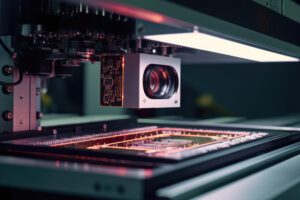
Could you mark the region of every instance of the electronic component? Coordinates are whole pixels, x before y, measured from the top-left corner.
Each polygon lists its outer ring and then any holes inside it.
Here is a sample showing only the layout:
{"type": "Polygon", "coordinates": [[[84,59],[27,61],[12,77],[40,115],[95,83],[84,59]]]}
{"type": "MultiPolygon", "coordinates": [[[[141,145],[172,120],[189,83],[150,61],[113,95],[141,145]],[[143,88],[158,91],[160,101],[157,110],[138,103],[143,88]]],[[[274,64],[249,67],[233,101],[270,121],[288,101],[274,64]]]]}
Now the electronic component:
{"type": "Polygon", "coordinates": [[[207,153],[213,151],[231,147],[242,143],[259,139],[268,135],[267,133],[259,132],[233,131],[214,130],[162,127],[153,126],[149,127],[146,127],[102,133],[87,134],[78,136],[60,136],[59,138],[43,137],[27,140],[15,140],[13,144],[18,144],[34,146],[46,146],[56,148],[82,149],[92,151],[117,154],[136,155],[145,157],[171,159],[179,160],[193,156],[207,153]]]}
{"type": "Polygon", "coordinates": [[[123,100],[122,102],[123,94],[123,78],[124,74],[123,69],[123,55],[105,55],[101,56],[101,78],[100,91],[101,89],[100,96],[100,104],[103,106],[117,106],[122,107],[123,105],[123,100]]]}
{"type": "Polygon", "coordinates": [[[180,59],[171,57],[153,55],[137,53],[128,53],[130,54],[118,55],[105,55],[101,56],[101,106],[122,106],[126,108],[151,108],[174,107],[180,107],[180,59]]]}

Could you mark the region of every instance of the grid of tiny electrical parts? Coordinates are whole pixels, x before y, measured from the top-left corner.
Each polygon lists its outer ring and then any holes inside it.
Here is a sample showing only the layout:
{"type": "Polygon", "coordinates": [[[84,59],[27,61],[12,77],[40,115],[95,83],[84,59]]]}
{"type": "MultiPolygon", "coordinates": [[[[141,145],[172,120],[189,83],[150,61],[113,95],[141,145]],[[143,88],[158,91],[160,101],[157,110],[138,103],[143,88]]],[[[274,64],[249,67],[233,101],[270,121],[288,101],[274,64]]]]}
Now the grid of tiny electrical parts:
{"type": "MultiPolygon", "coordinates": [[[[175,160],[179,160],[193,156],[203,154],[217,150],[228,148],[235,145],[259,139],[268,135],[267,133],[259,132],[233,131],[210,130],[198,129],[174,128],[151,126],[152,127],[134,128],[134,129],[102,133],[87,134],[83,135],[68,137],[61,136],[54,139],[49,136],[42,138],[31,139],[30,142],[22,140],[18,143],[27,143],[28,145],[39,146],[43,146],[57,148],[82,149],[92,151],[118,154],[122,154],[139,156],[157,158],[162,158],[175,160]]],[[[19,142],[14,141],[15,144],[19,142]]]]}
{"type": "Polygon", "coordinates": [[[115,106],[122,107],[123,105],[122,97],[123,95],[123,80],[122,82],[123,76],[123,59],[124,59],[122,55],[102,55],[101,58],[101,97],[100,102],[102,106],[115,106]]]}

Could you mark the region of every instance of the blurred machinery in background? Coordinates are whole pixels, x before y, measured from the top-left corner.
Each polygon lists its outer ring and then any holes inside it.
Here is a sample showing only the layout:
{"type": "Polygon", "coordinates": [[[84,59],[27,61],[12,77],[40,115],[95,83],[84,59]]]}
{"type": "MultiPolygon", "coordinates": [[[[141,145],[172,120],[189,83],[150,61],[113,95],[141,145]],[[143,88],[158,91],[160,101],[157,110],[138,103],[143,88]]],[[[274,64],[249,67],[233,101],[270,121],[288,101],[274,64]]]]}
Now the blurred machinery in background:
{"type": "Polygon", "coordinates": [[[13,1],[8,4],[1,2],[1,10],[13,20],[7,27],[3,24],[3,35],[12,35],[11,42],[14,52],[9,49],[2,40],[2,45],[13,61],[13,65],[6,64],[3,68],[3,79],[7,80],[2,83],[4,95],[1,99],[9,95],[12,99],[4,101],[10,101],[10,106],[5,105],[1,109],[2,117],[1,132],[33,130],[39,128],[40,109],[41,79],[56,77],[68,77],[72,75],[73,68],[79,67],[82,63],[91,62],[100,62],[101,70],[101,86],[96,87],[92,90],[101,90],[101,106],[110,106],[140,108],[163,107],[180,107],[180,60],[165,56],[171,56],[176,47],[155,42],[142,40],[140,36],[135,36],[135,20],[103,9],[95,9],[79,2],[72,4],[54,0],[33,1],[13,1]],[[19,13],[5,13],[9,9],[19,10],[19,13]],[[152,56],[145,54],[156,54],[152,56]]]}

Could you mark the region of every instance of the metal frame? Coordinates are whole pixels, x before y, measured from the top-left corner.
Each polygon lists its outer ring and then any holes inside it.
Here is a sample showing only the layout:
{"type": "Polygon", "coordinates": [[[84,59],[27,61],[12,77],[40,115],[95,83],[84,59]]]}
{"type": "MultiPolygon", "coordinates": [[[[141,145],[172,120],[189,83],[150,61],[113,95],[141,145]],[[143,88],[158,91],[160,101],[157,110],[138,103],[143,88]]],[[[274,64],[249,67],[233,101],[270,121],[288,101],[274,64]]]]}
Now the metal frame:
{"type": "MultiPolygon", "coordinates": [[[[131,17],[155,23],[181,28],[183,32],[186,31],[192,31],[196,28],[201,31],[214,35],[250,45],[295,57],[299,57],[300,53],[300,47],[294,44],[267,35],[235,24],[231,22],[223,20],[200,11],[180,5],[180,3],[187,1],[175,1],[176,3],[164,0],[107,0],[78,0],[74,1],[66,0],[65,1],[86,3],[96,8],[102,8],[131,17]]],[[[266,7],[264,12],[269,12],[266,7]]],[[[285,34],[290,34],[287,29],[285,34]]],[[[238,2],[237,5],[230,5],[238,7],[238,2]]],[[[216,4],[220,3],[218,0],[216,4]]],[[[257,3],[253,2],[251,3],[255,4],[257,3]]],[[[249,10],[249,7],[245,8],[249,10]]]]}
{"type": "MultiPolygon", "coordinates": [[[[0,93],[0,135],[3,133],[8,133],[22,131],[34,130],[38,129],[39,125],[40,99],[40,78],[30,75],[24,74],[23,80],[20,84],[13,86],[13,92],[9,94],[5,93],[3,88],[6,86],[1,86],[0,93]],[[10,112],[12,115],[12,119],[7,119],[3,116],[5,112],[10,112]]],[[[8,57],[4,51],[1,48],[0,53],[4,56],[0,60],[0,80],[10,83],[10,82],[14,82],[19,79],[19,72],[15,68],[11,58],[8,57]],[[6,75],[3,73],[3,69],[6,65],[11,66],[13,70],[11,75],[6,75]]],[[[7,43],[10,42],[8,37],[7,43]]]]}
{"type": "MultiPolygon", "coordinates": [[[[39,112],[40,108],[40,96],[39,89],[40,79],[33,76],[28,75],[24,75],[22,83],[13,87],[13,94],[5,94],[1,89],[0,94],[0,114],[2,115],[0,121],[0,133],[8,133],[21,131],[36,130],[38,129],[40,122],[39,117],[41,117],[39,112]],[[11,112],[13,118],[9,120],[4,119],[4,112],[11,112]]],[[[13,81],[17,80],[18,74],[17,76],[15,71],[15,74],[9,79],[13,81]]],[[[1,76],[0,75],[1,80],[3,80],[1,76]]]]}
{"type": "MultiPolygon", "coordinates": [[[[127,194],[134,194],[131,198],[138,199],[149,199],[154,198],[155,192],[158,189],[185,179],[217,169],[245,159],[251,158],[261,152],[267,152],[296,142],[300,140],[300,135],[294,131],[267,130],[272,135],[266,138],[219,151],[214,152],[182,161],[170,163],[161,160],[147,159],[123,155],[107,155],[75,150],[66,151],[61,149],[47,149],[39,148],[40,158],[31,153],[37,151],[37,147],[26,147],[18,145],[12,145],[0,144],[1,156],[0,163],[1,173],[5,174],[4,178],[0,180],[0,186],[7,187],[19,188],[52,192],[66,194],[73,194],[82,195],[88,197],[97,197],[102,198],[114,197],[126,199],[129,197],[116,190],[121,187],[122,192],[125,186],[127,194]],[[150,163],[157,163],[148,169],[144,167],[131,168],[130,165],[120,166],[121,160],[126,160],[131,162],[150,163]],[[112,159],[117,161],[118,165],[111,164],[106,167],[108,163],[102,164],[91,160],[90,157],[100,158],[102,157],[112,159]],[[39,177],[28,185],[29,177],[39,177]],[[111,170],[110,175],[111,179],[107,177],[105,170],[111,170]],[[59,155],[69,155],[73,160],[59,155]],[[112,188],[110,189],[98,189],[100,184],[103,188],[112,188]],[[61,177],[64,177],[62,184],[57,182],[62,181],[61,177]],[[14,170],[14,173],[8,173],[8,171],[14,170]],[[107,179],[111,180],[108,185],[107,179]],[[10,157],[13,155],[19,157],[10,157]],[[85,158],[80,160],[79,157],[85,158]],[[82,190],[78,190],[81,186],[82,190]]],[[[50,127],[42,131],[23,132],[25,134],[16,134],[0,137],[1,141],[11,140],[48,134],[62,134],[67,133],[72,134],[79,133],[100,131],[114,129],[124,129],[124,127],[145,126],[145,124],[135,124],[133,120],[119,120],[89,124],[80,124],[73,126],[50,127]]],[[[230,130],[261,131],[259,128],[255,129],[250,129],[236,128],[232,125],[230,130]]],[[[287,155],[283,154],[275,161],[278,162],[287,155]]],[[[207,126],[195,126],[195,128],[208,128],[207,126]]],[[[223,129],[219,127],[210,126],[211,129],[223,129]]],[[[171,126],[162,124],[160,126],[171,126]]],[[[185,126],[173,126],[176,127],[183,127],[185,126]]],[[[187,124],[185,127],[191,127],[187,124]]]]}
{"type": "MultiPolygon", "coordinates": [[[[296,143],[265,154],[240,162],[218,170],[213,171],[204,175],[197,176],[163,188],[159,189],[156,193],[159,198],[164,199],[170,199],[174,200],[189,199],[196,197],[201,198],[201,196],[207,192],[217,188],[221,188],[218,190],[222,190],[222,186],[226,185],[226,184],[241,178],[248,176],[254,172],[260,171],[260,170],[278,163],[278,160],[284,160],[300,153],[300,143],[296,143]]],[[[279,191],[273,189],[273,184],[264,184],[264,195],[271,196],[279,191]],[[266,187],[271,188],[271,191],[265,191],[266,187]]],[[[237,196],[238,190],[235,190],[232,194],[228,193],[231,197],[237,199],[246,197],[252,199],[254,198],[255,192],[245,196],[237,196]]],[[[250,187],[243,187],[243,192],[250,190],[250,187]]],[[[290,182],[281,185],[286,185],[286,187],[291,187],[290,182]]],[[[254,187],[262,182],[260,181],[254,183],[253,186],[254,187]]],[[[264,178],[266,180],[270,179],[270,176],[264,178]]],[[[222,196],[223,197],[227,195],[225,194],[217,196],[219,197],[222,196]]],[[[293,178],[297,178],[299,174],[298,174],[293,178]]]]}

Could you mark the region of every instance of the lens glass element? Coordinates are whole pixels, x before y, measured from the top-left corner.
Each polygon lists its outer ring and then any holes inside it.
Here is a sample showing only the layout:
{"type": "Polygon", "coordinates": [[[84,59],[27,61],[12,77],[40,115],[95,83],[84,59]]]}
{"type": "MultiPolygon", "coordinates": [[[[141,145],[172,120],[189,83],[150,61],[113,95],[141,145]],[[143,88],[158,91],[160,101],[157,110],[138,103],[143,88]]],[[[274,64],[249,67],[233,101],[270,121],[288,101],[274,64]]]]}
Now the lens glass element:
{"type": "Polygon", "coordinates": [[[177,92],[178,86],[178,76],[176,71],[173,67],[169,66],[161,65],[157,65],[151,64],[146,67],[143,78],[143,82],[145,94],[150,98],[153,99],[167,99],[171,97],[177,92]]]}

